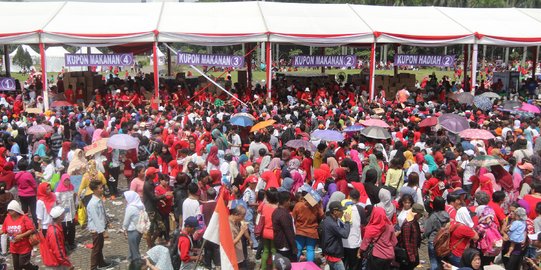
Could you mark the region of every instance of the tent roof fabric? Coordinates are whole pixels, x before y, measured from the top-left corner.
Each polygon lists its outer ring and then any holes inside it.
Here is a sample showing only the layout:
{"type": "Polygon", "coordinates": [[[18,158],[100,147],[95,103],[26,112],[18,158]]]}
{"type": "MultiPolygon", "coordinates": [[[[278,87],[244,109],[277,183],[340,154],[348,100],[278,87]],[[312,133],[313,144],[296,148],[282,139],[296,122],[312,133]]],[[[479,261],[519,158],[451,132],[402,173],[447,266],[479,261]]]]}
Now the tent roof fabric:
{"type": "Polygon", "coordinates": [[[541,9],[492,8],[400,7],[373,6],[342,4],[311,4],[264,2],[176,3],[172,2],[152,3],[27,2],[0,2],[0,8],[3,14],[0,18],[0,44],[36,44],[40,42],[48,44],[86,44],[94,46],[108,46],[132,43],[167,42],[180,42],[204,45],[223,45],[250,42],[271,42],[329,46],[357,43],[395,43],[431,46],[453,44],[479,44],[517,46],[532,46],[541,45],[541,9]]]}
{"type": "Polygon", "coordinates": [[[45,50],[45,54],[48,58],[49,56],[64,57],[66,53],[67,54],[69,53],[64,47],[60,46],[52,46],[54,47],[50,47],[45,50]]]}
{"type": "Polygon", "coordinates": [[[17,47],[13,52],[9,54],[10,58],[14,57],[19,49],[19,48],[23,47],[22,48],[29,53],[31,57],[40,57],[40,54],[38,53],[28,45],[21,45],[17,47]]]}
{"type": "MultiPolygon", "coordinates": [[[[77,54],[87,54],[88,47],[82,47],[75,52],[77,54]]],[[[93,54],[102,54],[102,53],[98,48],[94,47],[90,47],[90,53],[93,54]]]]}

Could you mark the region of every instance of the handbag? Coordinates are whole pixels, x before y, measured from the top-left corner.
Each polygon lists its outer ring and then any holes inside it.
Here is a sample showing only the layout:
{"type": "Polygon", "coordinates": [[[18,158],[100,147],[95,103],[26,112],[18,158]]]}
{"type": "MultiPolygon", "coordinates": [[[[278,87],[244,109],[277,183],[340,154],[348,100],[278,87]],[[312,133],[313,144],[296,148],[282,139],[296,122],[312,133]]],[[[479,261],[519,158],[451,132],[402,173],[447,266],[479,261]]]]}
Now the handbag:
{"type": "Polygon", "coordinates": [[[36,246],[40,244],[42,237],[40,232],[39,234],[36,230],[36,232],[32,233],[28,238],[29,241],[32,246],[36,246]]]}
{"type": "Polygon", "coordinates": [[[262,236],[265,224],[265,216],[261,214],[258,214],[258,216],[256,220],[256,225],[254,229],[254,234],[258,237],[262,236]]]}
{"type": "Polygon", "coordinates": [[[82,202],[80,202],[77,211],[77,220],[80,226],[82,226],[86,225],[87,217],[86,209],[82,202]]]}

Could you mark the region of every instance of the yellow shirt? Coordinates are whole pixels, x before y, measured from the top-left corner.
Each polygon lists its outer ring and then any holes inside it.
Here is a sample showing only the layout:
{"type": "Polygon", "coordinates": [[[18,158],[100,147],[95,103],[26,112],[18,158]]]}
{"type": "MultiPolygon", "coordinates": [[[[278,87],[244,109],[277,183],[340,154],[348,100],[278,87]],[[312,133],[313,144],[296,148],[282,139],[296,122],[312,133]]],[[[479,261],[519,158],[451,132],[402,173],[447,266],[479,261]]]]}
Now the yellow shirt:
{"type": "MultiPolygon", "coordinates": [[[[78,192],[78,194],[80,197],[84,190],[84,196],[86,196],[92,194],[93,192],[89,187],[90,182],[90,178],[88,173],[85,173],[82,178],[80,186],[78,192]]],[[[104,176],[101,172],[98,172],[98,180],[102,183],[100,184],[106,185],[106,180],[104,176]]]]}

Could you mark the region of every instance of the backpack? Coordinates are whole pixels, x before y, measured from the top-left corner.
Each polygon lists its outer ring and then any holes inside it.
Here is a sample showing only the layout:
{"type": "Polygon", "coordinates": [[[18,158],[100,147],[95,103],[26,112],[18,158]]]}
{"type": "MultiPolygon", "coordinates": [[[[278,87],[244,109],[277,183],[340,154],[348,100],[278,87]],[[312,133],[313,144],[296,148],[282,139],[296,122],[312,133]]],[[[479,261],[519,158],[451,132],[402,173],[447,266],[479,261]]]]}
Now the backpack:
{"type": "Polygon", "coordinates": [[[145,210],[140,210],[139,215],[139,217],[138,221],[136,225],[136,229],[139,233],[143,234],[147,232],[150,228],[150,222],[149,217],[145,210]]]}
{"type": "Polygon", "coordinates": [[[451,223],[447,223],[444,227],[441,228],[435,236],[433,243],[436,256],[441,258],[446,257],[450,254],[452,249],[456,248],[457,245],[462,242],[463,239],[459,240],[451,249],[450,246],[450,240],[452,233],[460,226],[459,222],[451,225],[451,223]]]}
{"type": "Polygon", "coordinates": [[[170,244],[169,249],[170,257],[173,268],[174,269],[180,269],[181,264],[180,253],[179,255],[178,244],[179,239],[183,234],[178,230],[180,229],[176,229],[173,234],[170,244]]]}

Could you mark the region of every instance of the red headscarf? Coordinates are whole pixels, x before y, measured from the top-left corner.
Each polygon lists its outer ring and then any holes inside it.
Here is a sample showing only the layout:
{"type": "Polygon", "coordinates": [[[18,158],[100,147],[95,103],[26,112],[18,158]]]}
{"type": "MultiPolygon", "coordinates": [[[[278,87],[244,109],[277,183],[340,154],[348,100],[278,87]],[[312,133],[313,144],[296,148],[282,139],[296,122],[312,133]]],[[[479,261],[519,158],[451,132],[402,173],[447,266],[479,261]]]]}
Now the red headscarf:
{"type": "Polygon", "coordinates": [[[490,196],[488,197],[492,198],[493,191],[494,192],[491,178],[486,175],[481,175],[479,178],[479,182],[480,190],[485,192],[490,196]]]}
{"type": "Polygon", "coordinates": [[[419,170],[422,170],[423,164],[425,160],[424,155],[421,153],[417,153],[415,157],[415,160],[416,162],[419,166],[419,170]]]}
{"type": "Polygon", "coordinates": [[[369,198],[367,194],[363,183],[359,182],[353,182],[349,183],[352,184],[355,189],[360,192],[359,202],[366,204],[369,198]]]}
{"type": "Polygon", "coordinates": [[[218,147],[214,145],[214,146],[211,147],[206,160],[207,163],[210,163],[216,166],[219,166],[218,149],[218,147]]]}
{"type": "Polygon", "coordinates": [[[369,223],[366,227],[364,237],[367,238],[375,238],[382,234],[386,228],[387,225],[391,225],[390,221],[387,217],[383,208],[379,207],[373,207],[373,208],[369,222],[369,223]]]}
{"type": "Polygon", "coordinates": [[[220,185],[221,183],[222,174],[220,170],[211,170],[209,173],[210,178],[212,179],[212,183],[210,184],[214,185],[216,184],[220,185]]]}
{"type": "Polygon", "coordinates": [[[331,177],[330,170],[325,170],[325,168],[328,169],[328,165],[326,164],[322,164],[320,167],[320,168],[314,170],[314,182],[312,186],[315,189],[317,189],[317,187],[320,183],[324,185],[327,178],[331,177]]]}
{"type": "Polygon", "coordinates": [[[38,187],[37,195],[37,199],[43,201],[45,205],[48,214],[54,206],[56,202],[56,197],[55,193],[51,191],[48,195],[47,192],[47,188],[50,187],[50,184],[46,182],[42,182],[38,187]]]}

